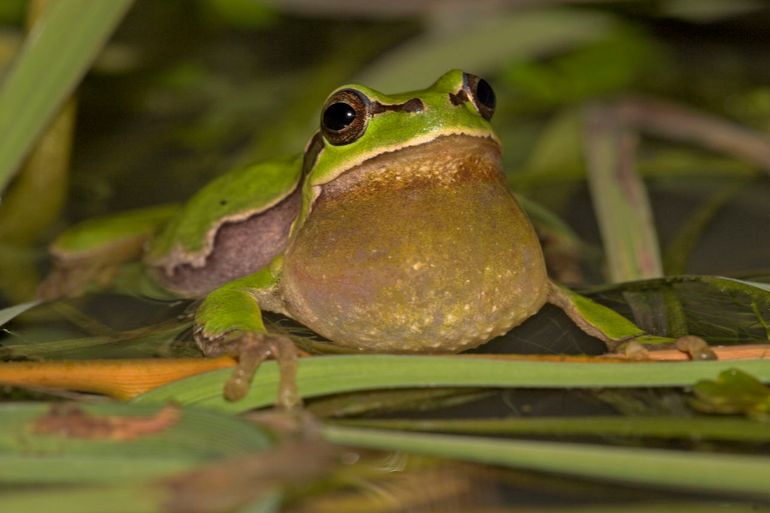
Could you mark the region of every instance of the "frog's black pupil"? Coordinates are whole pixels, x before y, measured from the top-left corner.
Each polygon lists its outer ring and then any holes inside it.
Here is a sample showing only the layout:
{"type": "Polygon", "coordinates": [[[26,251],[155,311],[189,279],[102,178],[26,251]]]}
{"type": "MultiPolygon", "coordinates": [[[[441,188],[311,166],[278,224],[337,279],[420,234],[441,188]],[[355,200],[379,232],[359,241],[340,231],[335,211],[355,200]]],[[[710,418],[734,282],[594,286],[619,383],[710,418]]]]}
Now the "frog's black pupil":
{"type": "Polygon", "coordinates": [[[484,79],[480,79],[477,85],[476,90],[476,97],[479,103],[490,109],[494,109],[496,105],[496,99],[495,94],[492,88],[488,82],[484,79]]]}
{"type": "Polygon", "coordinates": [[[354,120],[356,116],[356,112],[353,107],[346,103],[338,102],[331,105],[324,111],[323,122],[326,128],[333,131],[338,131],[342,130],[351,124],[354,120]]]}

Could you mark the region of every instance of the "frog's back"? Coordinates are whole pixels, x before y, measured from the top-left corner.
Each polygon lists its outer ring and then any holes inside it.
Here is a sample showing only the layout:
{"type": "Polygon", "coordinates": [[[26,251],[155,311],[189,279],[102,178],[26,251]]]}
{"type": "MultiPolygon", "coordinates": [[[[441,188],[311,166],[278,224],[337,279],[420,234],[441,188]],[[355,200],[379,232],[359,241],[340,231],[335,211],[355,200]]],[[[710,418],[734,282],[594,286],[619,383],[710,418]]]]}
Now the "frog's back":
{"type": "Polygon", "coordinates": [[[198,297],[226,282],[253,272],[266,265],[285,247],[291,225],[298,214],[300,203],[299,185],[302,170],[301,156],[288,159],[264,162],[232,171],[212,181],[188,201],[149,244],[144,259],[154,279],[168,290],[185,297],[198,297]]]}

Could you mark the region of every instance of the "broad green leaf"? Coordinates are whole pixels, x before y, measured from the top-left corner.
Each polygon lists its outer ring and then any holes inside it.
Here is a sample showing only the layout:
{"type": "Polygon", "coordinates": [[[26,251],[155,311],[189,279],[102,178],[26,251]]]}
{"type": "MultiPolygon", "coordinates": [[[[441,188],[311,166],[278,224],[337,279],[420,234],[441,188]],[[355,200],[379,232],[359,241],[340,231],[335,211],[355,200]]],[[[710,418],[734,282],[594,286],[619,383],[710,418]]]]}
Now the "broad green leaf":
{"type": "MultiPolygon", "coordinates": [[[[583,293],[627,316],[632,314],[624,294],[664,294],[672,291],[677,306],[681,311],[687,332],[702,337],[712,344],[732,344],[770,342],[770,287],[766,284],[716,276],[683,275],[595,288],[583,293]]],[[[664,317],[670,314],[667,304],[662,304],[656,314],[664,317]]]]}
{"type": "MultiPolygon", "coordinates": [[[[264,450],[271,445],[269,438],[262,430],[243,420],[210,412],[186,409],[172,412],[166,424],[159,421],[161,429],[132,438],[114,439],[107,434],[95,432],[88,434],[66,436],[39,427],[45,419],[56,419],[48,404],[8,403],[0,405],[0,483],[85,483],[135,482],[169,475],[194,468],[202,463],[264,450]]],[[[138,419],[146,423],[160,415],[158,406],[107,404],[78,407],[93,419],[138,419]]],[[[73,419],[70,425],[78,424],[77,419],[73,419]]]]}
{"type": "Polygon", "coordinates": [[[723,280],[731,281],[735,282],[738,286],[745,287],[749,287],[766,291],[770,294],[770,283],[764,283],[755,281],[747,280],[739,280],[737,279],[724,277],[723,280]]]}

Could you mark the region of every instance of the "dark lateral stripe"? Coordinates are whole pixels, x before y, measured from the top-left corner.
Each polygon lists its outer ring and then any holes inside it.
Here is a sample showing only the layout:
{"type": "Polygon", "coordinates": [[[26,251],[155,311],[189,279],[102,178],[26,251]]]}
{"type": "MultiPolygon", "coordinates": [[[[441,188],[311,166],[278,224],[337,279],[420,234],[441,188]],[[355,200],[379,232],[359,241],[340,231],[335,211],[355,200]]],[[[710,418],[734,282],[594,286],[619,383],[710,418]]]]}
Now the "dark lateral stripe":
{"type": "Polygon", "coordinates": [[[380,114],[388,111],[405,112],[412,113],[421,112],[424,108],[423,102],[418,98],[413,98],[401,104],[383,104],[377,101],[373,101],[371,104],[371,112],[372,116],[380,114]]]}
{"type": "Polygon", "coordinates": [[[318,158],[324,147],[323,139],[320,131],[316,131],[312,138],[308,144],[303,157],[302,176],[299,182],[300,184],[314,166],[318,158]]]}

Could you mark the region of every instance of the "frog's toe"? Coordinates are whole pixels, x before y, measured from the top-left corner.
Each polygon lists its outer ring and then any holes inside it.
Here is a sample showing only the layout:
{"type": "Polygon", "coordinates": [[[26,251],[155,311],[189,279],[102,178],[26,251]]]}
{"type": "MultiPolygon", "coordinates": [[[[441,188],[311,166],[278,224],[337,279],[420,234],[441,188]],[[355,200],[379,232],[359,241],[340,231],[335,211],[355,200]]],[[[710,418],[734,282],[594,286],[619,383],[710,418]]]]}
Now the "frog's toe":
{"type": "Polygon", "coordinates": [[[639,342],[633,340],[620,346],[617,350],[617,352],[623,355],[626,359],[633,360],[647,360],[650,358],[649,353],[649,349],[639,342]]]}
{"type": "Polygon", "coordinates": [[[714,360],[718,359],[716,353],[711,349],[706,341],[699,337],[691,335],[687,335],[679,338],[676,340],[675,347],[680,351],[686,353],[691,360],[714,360]]]}
{"type": "Polygon", "coordinates": [[[230,353],[238,358],[238,362],[224,388],[224,395],[227,400],[232,401],[240,400],[247,394],[253,378],[261,363],[270,356],[271,352],[269,344],[265,343],[263,335],[246,332],[233,341],[230,353]]]}
{"type": "Polygon", "coordinates": [[[289,409],[302,405],[296,384],[297,350],[292,341],[284,336],[251,332],[232,332],[215,339],[206,337],[198,332],[198,342],[205,355],[212,356],[226,354],[237,358],[238,362],[224,388],[224,395],[227,400],[234,401],[242,399],[248,392],[253,378],[262,362],[271,357],[276,358],[280,371],[280,379],[277,400],[277,406],[289,409]]]}

